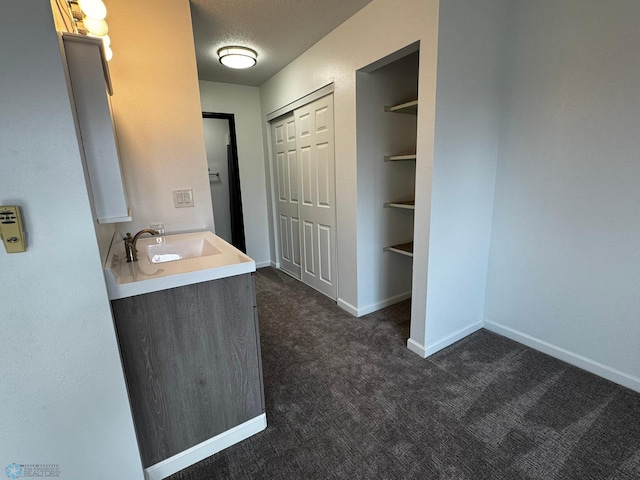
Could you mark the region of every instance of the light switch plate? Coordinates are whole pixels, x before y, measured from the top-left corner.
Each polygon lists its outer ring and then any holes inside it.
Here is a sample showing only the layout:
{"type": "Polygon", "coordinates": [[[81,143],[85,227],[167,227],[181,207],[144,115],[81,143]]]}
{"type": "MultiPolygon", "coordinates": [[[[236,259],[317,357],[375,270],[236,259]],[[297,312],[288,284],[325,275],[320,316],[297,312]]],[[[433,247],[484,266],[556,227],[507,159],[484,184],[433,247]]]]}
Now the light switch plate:
{"type": "Polygon", "coordinates": [[[192,189],[182,189],[178,190],[173,190],[173,200],[175,208],[192,207],[194,206],[193,193],[192,189]]]}

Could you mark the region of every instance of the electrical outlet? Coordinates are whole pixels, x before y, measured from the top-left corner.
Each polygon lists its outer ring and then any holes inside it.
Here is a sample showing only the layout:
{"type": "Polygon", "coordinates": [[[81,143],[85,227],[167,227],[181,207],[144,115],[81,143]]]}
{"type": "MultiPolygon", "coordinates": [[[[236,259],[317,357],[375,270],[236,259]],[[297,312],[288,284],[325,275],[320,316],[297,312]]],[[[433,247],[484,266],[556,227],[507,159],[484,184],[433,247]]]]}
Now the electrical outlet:
{"type": "Polygon", "coordinates": [[[163,235],[165,234],[165,230],[164,223],[152,223],[149,228],[157,231],[159,235],[163,235]]]}
{"type": "Polygon", "coordinates": [[[194,206],[193,195],[192,189],[183,189],[179,190],[173,190],[173,200],[175,208],[192,207],[194,206]]]}

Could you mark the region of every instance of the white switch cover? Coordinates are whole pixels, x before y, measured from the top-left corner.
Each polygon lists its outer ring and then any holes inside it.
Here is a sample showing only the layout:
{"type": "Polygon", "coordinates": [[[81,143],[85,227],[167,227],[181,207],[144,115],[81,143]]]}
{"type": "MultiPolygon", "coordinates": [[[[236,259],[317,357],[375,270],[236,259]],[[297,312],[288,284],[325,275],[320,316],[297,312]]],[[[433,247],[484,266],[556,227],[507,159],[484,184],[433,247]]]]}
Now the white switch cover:
{"type": "Polygon", "coordinates": [[[173,190],[173,200],[175,208],[192,207],[194,206],[192,189],[182,189],[180,190],[173,190]]]}

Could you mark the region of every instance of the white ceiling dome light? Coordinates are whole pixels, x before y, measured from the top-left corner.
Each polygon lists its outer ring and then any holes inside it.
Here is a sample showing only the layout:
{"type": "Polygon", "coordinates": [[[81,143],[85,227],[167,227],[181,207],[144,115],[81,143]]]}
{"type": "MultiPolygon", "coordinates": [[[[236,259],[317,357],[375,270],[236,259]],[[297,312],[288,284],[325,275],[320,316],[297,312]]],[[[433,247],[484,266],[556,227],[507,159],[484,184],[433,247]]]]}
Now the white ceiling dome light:
{"type": "Polygon", "coordinates": [[[217,53],[218,54],[220,63],[228,67],[236,69],[243,69],[253,67],[257,62],[257,53],[253,50],[249,48],[237,46],[225,46],[227,47],[220,48],[217,53]]]}

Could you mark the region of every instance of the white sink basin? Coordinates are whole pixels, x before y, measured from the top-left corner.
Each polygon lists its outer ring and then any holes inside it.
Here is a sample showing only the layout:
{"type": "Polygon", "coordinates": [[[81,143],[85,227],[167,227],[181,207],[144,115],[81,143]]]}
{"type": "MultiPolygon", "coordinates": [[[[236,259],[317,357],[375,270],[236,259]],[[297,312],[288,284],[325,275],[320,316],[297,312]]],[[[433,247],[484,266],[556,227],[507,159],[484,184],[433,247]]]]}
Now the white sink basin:
{"type": "Polygon", "coordinates": [[[162,243],[157,243],[158,238],[154,236],[140,237],[137,243],[138,255],[138,262],[126,262],[123,236],[120,232],[115,233],[110,250],[105,263],[105,277],[109,294],[111,300],[149,293],[166,289],[253,272],[257,269],[254,262],[251,258],[211,232],[203,231],[183,234],[164,235],[162,243]]]}
{"type": "Polygon", "coordinates": [[[175,239],[171,235],[157,240],[163,240],[163,243],[148,244],[147,248],[147,257],[151,263],[162,263],[212,255],[218,255],[223,253],[204,238],[175,239]]]}

